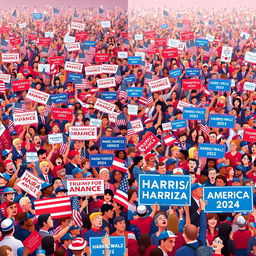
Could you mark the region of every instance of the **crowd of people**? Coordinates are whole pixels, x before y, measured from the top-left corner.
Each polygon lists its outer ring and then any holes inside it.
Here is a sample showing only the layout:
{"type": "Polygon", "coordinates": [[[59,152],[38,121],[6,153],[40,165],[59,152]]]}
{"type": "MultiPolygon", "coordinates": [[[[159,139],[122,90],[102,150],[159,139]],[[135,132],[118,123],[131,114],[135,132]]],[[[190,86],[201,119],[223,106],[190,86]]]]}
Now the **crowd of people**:
{"type": "Polygon", "coordinates": [[[0,170],[1,220],[0,255],[32,255],[41,256],[98,255],[97,245],[102,247],[101,255],[117,255],[118,244],[120,254],[132,256],[203,255],[225,256],[240,255],[256,255],[256,211],[246,212],[227,212],[206,213],[207,201],[203,200],[203,187],[222,186],[251,186],[253,190],[252,201],[256,205],[254,189],[256,178],[256,137],[245,140],[245,130],[252,132],[255,128],[256,92],[256,62],[246,60],[246,53],[256,54],[256,20],[254,10],[212,9],[132,9],[126,10],[116,7],[112,9],[99,8],[77,9],[72,8],[60,9],[47,6],[43,9],[33,10],[25,7],[15,10],[0,10],[0,32],[1,40],[0,83],[0,143],[1,155],[0,170]],[[158,175],[164,180],[165,175],[187,175],[191,177],[191,204],[180,206],[154,204],[148,205],[139,204],[139,178],[141,174],[158,175]],[[94,180],[103,181],[104,187],[102,193],[70,194],[69,180],[83,182],[94,180]],[[183,113],[184,107],[200,108],[206,110],[204,119],[198,120],[186,119],[185,125],[180,128],[171,128],[174,121],[184,120],[183,113]],[[199,154],[199,144],[223,145],[225,150],[223,158],[212,158],[199,154]],[[214,127],[209,124],[210,115],[228,115],[235,119],[233,127],[214,127]],[[212,79],[231,81],[230,91],[209,90],[209,84],[212,79]],[[97,132],[93,139],[89,136],[74,137],[69,129],[96,127],[97,132]],[[150,134],[160,141],[146,154],[141,149],[141,142],[150,134]],[[125,139],[125,147],[117,149],[103,147],[102,139],[125,139]],[[101,165],[92,165],[92,158],[95,154],[101,157],[112,154],[112,161],[101,165]],[[36,113],[37,122],[18,122],[16,116],[31,112],[36,113]],[[168,88],[152,91],[152,83],[167,78],[168,88]],[[199,81],[201,85],[195,89],[184,89],[184,80],[199,81]],[[223,46],[233,47],[230,61],[222,59],[223,46]],[[31,101],[31,89],[41,95],[51,95],[45,104],[35,96],[31,101]],[[67,67],[67,62],[83,64],[81,72],[71,71],[67,67]],[[31,175],[33,181],[42,181],[39,188],[24,180],[24,175],[31,175]],[[18,53],[19,60],[5,61],[5,55],[18,53]],[[103,65],[101,71],[90,74],[88,67],[103,65]],[[68,198],[71,211],[63,210],[64,202],[68,198]],[[52,138],[60,134],[63,139],[57,143],[52,143],[52,138]],[[114,85],[107,82],[101,87],[100,82],[114,77],[114,85]],[[21,185],[21,180],[32,187],[28,191],[21,185]],[[187,69],[200,70],[194,75],[189,75],[187,69]],[[207,39],[206,44],[199,46],[198,39],[207,39]],[[178,49],[174,55],[168,55],[168,49],[178,49]],[[119,237],[124,239],[122,243],[111,240],[119,237]],[[139,57],[138,62],[130,62],[133,56],[139,57]],[[184,34],[191,32],[190,39],[184,39],[184,34]],[[134,94],[138,87],[142,89],[139,94],[134,94]],[[63,112],[72,113],[61,118],[63,112]],[[174,76],[173,69],[181,73],[174,76]],[[79,47],[75,51],[69,47],[79,47]],[[94,238],[98,238],[95,248],[94,238]],[[111,112],[108,106],[114,106],[111,112]]]}

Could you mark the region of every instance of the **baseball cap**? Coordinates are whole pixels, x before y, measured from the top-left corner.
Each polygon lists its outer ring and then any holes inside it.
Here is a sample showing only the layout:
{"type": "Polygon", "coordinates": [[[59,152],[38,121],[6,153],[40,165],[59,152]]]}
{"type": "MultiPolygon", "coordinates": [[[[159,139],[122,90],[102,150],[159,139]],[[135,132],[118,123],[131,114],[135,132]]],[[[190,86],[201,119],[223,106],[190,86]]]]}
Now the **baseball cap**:
{"type": "Polygon", "coordinates": [[[183,169],[181,168],[176,168],[173,170],[173,174],[183,174],[183,169]]]}
{"type": "Polygon", "coordinates": [[[199,183],[194,183],[193,185],[192,183],[191,190],[192,191],[193,191],[197,189],[198,188],[206,186],[199,183]]]}
{"type": "Polygon", "coordinates": [[[9,149],[4,149],[2,152],[2,156],[4,157],[7,156],[11,151],[12,153],[12,149],[8,150],[9,149]]]}
{"type": "Polygon", "coordinates": [[[59,192],[67,192],[69,191],[65,188],[63,187],[59,187],[55,190],[55,194],[59,192]]]}
{"type": "Polygon", "coordinates": [[[80,237],[78,237],[74,239],[68,247],[71,250],[83,250],[87,245],[87,241],[80,237]]]}
{"type": "Polygon", "coordinates": [[[168,166],[172,164],[176,163],[176,160],[172,158],[168,159],[166,162],[166,166],[168,166]]]}
{"type": "Polygon", "coordinates": [[[72,240],[76,238],[74,237],[72,237],[70,233],[66,233],[65,235],[60,238],[60,240],[72,240]]]}
{"type": "Polygon", "coordinates": [[[14,226],[14,220],[10,218],[8,218],[4,220],[1,222],[1,227],[2,231],[7,231],[11,230],[14,226]]]}
{"type": "Polygon", "coordinates": [[[240,143],[240,147],[241,147],[251,144],[247,141],[241,141],[240,143]]]}
{"type": "Polygon", "coordinates": [[[145,156],[145,160],[147,161],[152,157],[154,157],[154,154],[149,154],[145,156]]]}
{"type": "Polygon", "coordinates": [[[53,185],[47,182],[45,182],[41,184],[41,188],[40,189],[41,191],[48,187],[52,186],[53,185]]]}
{"type": "Polygon", "coordinates": [[[149,118],[148,118],[144,121],[144,124],[146,124],[154,121],[149,118]]]}
{"type": "Polygon", "coordinates": [[[15,191],[12,187],[8,187],[3,190],[3,194],[8,193],[16,193],[16,189],[15,191]]]}
{"type": "Polygon", "coordinates": [[[242,216],[238,216],[236,223],[239,225],[242,225],[246,224],[246,221],[244,217],[242,216]]]}
{"type": "Polygon", "coordinates": [[[4,178],[5,180],[9,181],[11,177],[9,177],[11,176],[6,173],[0,173],[0,177],[4,178]]]}
{"type": "Polygon", "coordinates": [[[223,167],[225,167],[229,166],[223,163],[221,163],[217,165],[217,169],[219,169],[223,167]]]}
{"type": "Polygon", "coordinates": [[[77,167],[72,170],[72,175],[76,174],[83,171],[81,168],[77,167]]]}
{"type": "Polygon", "coordinates": [[[110,171],[106,168],[101,168],[99,172],[100,175],[103,171],[110,171]]]}
{"type": "Polygon", "coordinates": [[[241,183],[239,182],[241,182],[239,178],[234,178],[233,180],[232,178],[232,183],[237,182],[241,183]]]}
{"type": "Polygon", "coordinates": [[[147,209],[145,205],[142,205],[138,206],[136,210],[138,214],[145,214],[147,211],[147,209]]]}
{"type": "Polygon", "coordinates": [[[158,238],[158,240],[166,239],[171,238],[177,238],[177,236],[171,231],[168,230],[166,231],[161,232],[158,238]]]}
{"type": "Polygon", "coordinates": [[[250,225],[251,227],[256,228],[256,222],[251,222],[250,225]]]}
{"type": "Polygon", "coordinates": [[[69,158],[72,157],[73,157],[78,154],[79,156],[79,152],[75,150],[72,150],[69,154],[69,158]]]}

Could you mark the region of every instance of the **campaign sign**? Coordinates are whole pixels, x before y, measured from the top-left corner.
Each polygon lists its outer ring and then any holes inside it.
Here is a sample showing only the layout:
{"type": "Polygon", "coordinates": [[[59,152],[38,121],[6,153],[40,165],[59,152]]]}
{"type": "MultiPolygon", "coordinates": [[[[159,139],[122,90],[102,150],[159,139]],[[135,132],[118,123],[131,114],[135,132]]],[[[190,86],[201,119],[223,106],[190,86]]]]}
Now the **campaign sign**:
{"type": "Polygon", "coordinates": [[[68,98],[66,93],[60,93],[62,94],[57,94],[51,95],[51,99],[52,103],[58,104],[61,103],[68,103],[68,98]]]}
{"type": "Polygon", "coordinates": [[[75,72],[80,73],[82,72],[83,64],[75,62],[67,61],[65,63],[65,68],[63,68],[67,71],[75,72]]]}
{"type": "Polygon", "coordinates": [[[156,37],[156,31],[146,31],[148,32],[144,32],[144,34],[145,38],[152,39],[156,37]]]}
{"type": "Polygon", "coordinates": [[[101,21],[101,27],[104,28],[110,28],[111,26],[111,22],[109,21],[101,21]]]}
{"type": "Polygon", "coordinates": [[[102,64],[101,68],[102,72],[102,73],[115,74],[116,74],[118,67],[118,65],[106,64],[102,64]]]}
{"type": "Polygon", "coordinates": [[[137,133],[143,131],[144,129],[142,122],[140,119],[138,119],[136,120],[130,121],[132,128],[136,134],[137,133]]]}
{"type": "Polygon", "coordinates": [[[168,24],[162,24],[159,26],[163,29],[167,29],[168,28],[168,24]]]}
{"type": "Polygon", "coordinates": [[[2,53],[2,62],[19,62],[20,58],[19,53],[2,53]]]}
{"type": "Polygon", "coordinates": [[[28,249],[30,254],[33,254],[35,250],[36,251],[41,245],[42,237],[35,229],[22,243],[23,243],[24,247],[28,249]]]}
{"type": "Polygon", "coordinates": [[[95,106],[94,104],[94,108],[102,112],[106,113],[110,113],[114,111],[116,106],[116,105],[113,104],[106,101],[102,100],[98,98],[96,101],[95,106]]]}
{"type": "Polygon", "coordinates": [[[52,111],[52,118],[56,119],[57,120],[66,120],[71,121],[73,117],[73,111],[72,109],[58,108],[53,108],[52,111]]]}
{"type": "Polygon", "coordinates": [[[3,81],[5,83],[10,83],[11,74],[10,76],[10,74],[6,74],[0,73],[0,81],[3,81]]]}
{"type": "Polygon", "coordinates": [[[63,39],[64,43],[66,43],[73,42],[71,43],[75,42],[76,38],[73,36],[65,35],[64,40],[63,39]]]}
{"type": "Polygon", "coordinates": [[[193,120],[205,120],[206,116],[206,109],[204,108],[187,107],[184,107],[183,110],[183,117],[184,119],[193,120]]]}
{"type": "Polygon", "coordinates": [[[215,38],[214,36],[207,34],[205,38],[206,39],[211,42],[213,42],[215,38]]]}
{"type": "Polygon", "coordinates": [[[42,104],[46,104],[50,96],[50,94],[44,92],[31,88],[30,88],[26,96],[26,98],[31,100],[42,104]]]}
{"type": "Polygon", "coordinates": [[[14,48],[16,45],[20,45],[21,43],[22,42],[20,37],[17,37],[10,39],[10,42],[14,48]]]}
{"type": "Polygon", "coordinates": [[[141,87],[129,87],[127,93],[128,93],[128,97],[142,97],[143,95],[143,88],[141,87]]]}
{"type": "Polygon", "coordinates": [[[232,55],[233,49],[233,48],[228,46],[224,46],[222,47],[221,60],[223,62],[231,62],[232,55]]]}
{"type": "Polygon", "coordinates": [[[67,80],[71,82],[80,81],[83,77],[83,75],[82,74],[70,73],[68,75],[68,79],[67,80]]]}
{"type": "Polygon", "coordinates": [[[142,153],[146,154],[150,152],[150,151],[154,149],[158,142],[160,142],[159,138],[154,135],[153,133],[149,132],[147,132],[141,141],[137,144],[136,148],[142,153]]]}
{"type": "Polygon", "coordinates": [[[38,72],[45,72],[46,73],[50,72],[50,64],[40,64],[42,63],[38,64],[38,72]]]}
{"type": "Polygon", "coordinates": [[[116,100],[117,98],[117,92],[102,92],[101,99],[106,100],[116,100]]]}
{"type": "Polygon", "coordinates": [[[182,32],[181,34],[180,32],[181,40],[184,41],[194,39],[194,32],[182,32]]]}
{"type": "Polygon", "coordinates": [[[154,92],[163,90],[167,89],[171,87],[170,82],[168,77],[164,77],[166,78],[163,78],[153,81],[148,82],[151,92],[154,92]]]}
{"type": "Polygon", "coordinates": [[[249,212],[253,212],[253,190],[251,186],[214,186],[208,186],[203,188],[203,200],[207,201],[205,208],[205,213],[218,213],[249,212]]]}
{"type": "Polygon", "coordinates": [[[24,79],[26,80],[15,80],[11,82],[12,86],[12,90],[13,92],[20,91],[29,90],[30,86],[30,83],[28,79],[24,79]]]}
{"type": "Polygon", "coordinates": [[[230,91],[231,89],[231,80],[214,79],[210,79],[208,89],[214,91],[230,91]]]}
{"type": "Polygon", "coordinates": [[[86,32],[77,32],[75,35],[76,40],[83,40],[87,38],[88,37],[88,33],[86,32]]]}
{"type": "Polygon", "coordinates": [[[135,34],[134,37],[135,40],[143,40],[143,34],[135,34]]]}
{"type": "Polygon", "coordinates": [[[38,160],[37,152],[26,152],[26,161],[29,162],[37,162],[38,160]]]}
{"type": "Polygon", "coordinates": [[[235,122],[235,116],[229,115],[223,115],[215,114],[211,114],[209,118],[209,125],[210,127],[221,128],[234,128],[235,122]]]}
{"type": "Polygon", "coordinates": [[[84,46],[87,46],[96,47],[96,42],[94,41],[85,41],[83,42],[84,46]]]}
{"type": "Polygon", "coordinates": [[[102,78],[97,80],[97,84],[98,88],[106,88],[115,87],[116,85],[115,78],[113,77],[108,77],[106,78],[102,78]]]}
{"type": "Polygon", "coordinates": [[[48,140],[49,144],[59,144],[63,143],[63,134],[61,133],[58,133],[54,134],[48,134],[48,140]]]}
{"type": "Polygon", "coordinates": [[[99,129],[100,125],[101,127],[102,121],[101,119],[91,118],[90,117],[90,121],[89,125],[92,126],[97,126],[99,129]]]}
{"type": "Polygon", "coordinates": [[[37,198],[37,195],[39,191],[40,193],[41,184],[44,183],[44,180],[41,179],[36,176],[32,173],[26,170],[22,175],[19,182],[17,184],[18,188],[19,187],[27,193],[28,193],[32,196],[36,198],[37,198]]]}
{"type": "Polygon", "coordinates": [[[188,76],[200,76],[200,69],[198,68],[189,68],[184,71],[186,71],[185,75],[188,76]]]}
{"type": "Polygon", "coordinates": [[[38,123],[38,119],[37,112],[35,111],[31,111],[29,112],[17,113],[13,113],[13,117],[14,125],[23,125],[34,124],[38,123]]]}
{"type": "Polygon", "coordinates": [[[107,53],[96,53],[95,56],[95,61],[98,62],[108,62],[109,60],[109,54],[107,53]]]}
{"type": "Polygon", "coordinates": [[[168,39],[167,44],[168,47],[178,48],[180,43],[180,40],[174,39],[170,39],[172,38],[168,39]]]}
{"type": "Polygon", "coordinates": [[[139,174],[139,188],[138,195],[139,205],[153,205],[156,203],[159,205],[180,206],[191,205],[191,177],[184,175],[160,175],[150,174],[152,175],[144,174],[139,174]]]}
{"type": "Polygon", "coordinates": [[[208,46],[208,40],[206,39],[196,39],[195,44],[197,47],[206,46],[208,46]]]}
{"type": "Polygon", "coordinates": [[[128,52],[124,51],[120,52],[118,52],[118,58],[123,59],[129,58],[128,57],[128,52]]]}
{"type": "Polygon", "coordinates": [[[112,166],[113,158],[114,158],[113,154],[90,154],[89,161],[90,159],[90,167],[108,167],[112,166]]]}
{"type": "Polygon", "coordinates": [[[51,57],[49,58],[49,62],[52,66],[52,64],[57,65],[63,65],[64,63],[64,57],[62,56],[58,56],[60,57],[51,57]]]}
{"type": "Polygon", "coordinates": [[[252,142],[252,143],[256,142],[256,131],[255,129],[251,129],[245,128],[247,129],[244,129],[243,137],[243,141],[245,141],[252,142]]]}
{"type": "Polygon", "coordinates": [[[86,25],[84,23],[74,22],[74,20],[71,24],[71,28],[74,29],[83,31],[84,30],[86,25]]]}
{"type": "Polygon", "coordinates": [[[33,19],[42,19],[43,16],[42,13],[33,13],[32,16],[33,19]]]}
{"type": "Polygon", "coordinates": [[[97,127],[95,126],[71,126],[69,129],[70,139],[73,140],[93,140],[97,139],[97,127]]]}
{"type": "Polygon", "coordinates": [[[199,143],[199,148],[198,153],[199,157],[208,158],[218,158],[216,159],[224,158],[225,152],[225,147],[224,145],[216,144],[199,143]]]}
{"type": "Polygon", "coordinates": [[[85,74],[86,76],[100,74],[102,73],[101,66],[102,65],[95,65],[91,66],[85,67],[85,74]]]}
{"type": "Polygon", "coordinates": [[[93,178],[95,179],[68,179],[67,182],[68,195],[74,196],[78,196],[97,195],[103,195],[104,193],[104,180],[102,179],[97,179],[93,178]]]}
{"type": "Polygon", "coordinates": [[[176,130],[181,128],[185,128],[187,127],[187,123],[186,120],[180,119],[182,120],[175,120],[171,122],[171,126],[173,130],[176,130]]]}
{"type": "Polygon", "coordinates": [[[128,57],[128,64],[131,65],[141,65],[142,61],[141,56],[130,56],[132,57],[128,57]]]}
{"type": "Polygon", "coordinates": [[[164,49],[162,52],[162,56],[165,58],[177,58],[178,56],[178,49],[176,48],[172,48],[174,49],[164,49]]]}
{"type": "Polygon", "coordinates": [[[65,45],[66,49],[70,52],[80,50],[80,43],[79,42],[76,42],[72,43],[66,43],[65,45]]]}
{"type": "Polygon", "coordinates": [[[160,46],[166,46],[167,44],[167,39],[165,38],[156,38],[155,41],[155,46],[159,47],[160,46]]]}
{"type": "Polygon", "coordinates": [[[45,46],[49,46],[51,43],[51,38],[45,37],[43,38],[39,38],[38,44],[41,45],[45,46]]]}
{"type": "Polygon", "coordinates": [[[137,116],[138,114],[138,105],[128,104],[128,115],[132,115],[137,116]]]}
{"type": "Polygon", "coordinates": [[[136,80],[136,79],[135,75],[129,75],[125,77],[124,76],[123,82],[128,84],[131,83],[135,82],[136,80]]]}
{"type": "Polygon", "coordinates": [[[171,78],[173,78],[178,77],[182,75],[182,70],[179,68],[172,70],[169,71],[170,77],[171,78]]]}
{"type": "Polygon", "coordinates": [[[126,138],[124,137],[101,137],[100,140],[100,145],[103,151],[104,150],[125,150],[126,148],[126,138]]]}
{"type": "Polygon", "coordinates": [[[256,63],[256,53],[255,52],[251,52],[247,51],[245,55],[245,59],[244,60],[248,62],[255,63],[256,63]]]}
{"type": "Polygon", "coordinates": [[[103,237],[90,237],[89,240],[91,255],[92,256],[100,256],[105,255],[104,253],[106,248],[110,249],[109,250],[109,256],[124,255],[124,254],[126,250],[125,237],[123,236],[109,236],[110,244],[108,245],[104,245],[102,242],[103,237]]]}
{"type": "Polygon", "coordinates": [[[182,82],[182,88],[185,90],[199,90],[201,87],[201,80],[199,79],[183,79],[182,82]]]}
{"type": "Polygon", "coordinates": [[[244,85],[244,90],[246,90],[254,92],[255,90],[256,84],[251,82],[245,82],[244,85]]]}

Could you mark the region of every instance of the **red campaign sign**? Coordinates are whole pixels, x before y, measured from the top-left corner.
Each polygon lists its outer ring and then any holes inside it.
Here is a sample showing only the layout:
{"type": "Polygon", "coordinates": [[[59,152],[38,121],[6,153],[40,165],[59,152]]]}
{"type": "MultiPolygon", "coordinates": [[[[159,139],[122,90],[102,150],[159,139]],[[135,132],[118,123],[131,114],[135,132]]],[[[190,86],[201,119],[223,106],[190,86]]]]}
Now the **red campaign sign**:
{"type": "Polygon", "coordinates": [[[12,46],[20,45],[21,43],[21,38],[19,37],[15,37],[17,38],[10,39],[10,44],[11,42],[12,46]]]}
{"type": "Polygon", "coordinates": [[[3,123],[0,127],[0,150],[8,149],[12,148],[12,142],[10,136],[10,131],[5,129],[3,123]]]}
{"type": "Polygon", "coordinates": [[[37,40],[38,36],[36,34],[30,33],[29,32],[28,37],[30,40],[37,40]]]}
{"type": "Polygon", "coordinates": [[[155,54],[159,52],[158,47],[155,46],[153,47],[149,50],[147,50],[147,53],[150,54],[155,54]]]}
{"type": "Polygon", "coordinates": [[[19,80],[13,81],[11,82],[12,86],[12,88],[13,92],[18,91],[20,91],[29,90],[30,86],[30,83],[28,79],[24,79],[26,80],[19,80]]]}
{"type": "Polygon", "coordinates": [[[159,138],[156,137],[153,133],[149,132],[147,132],[140,143],[138,145],[137,143],[136,149],[137,149],[142,153],[146,154],[150,152],[156,146],[158,142],[160,142],[159,138]]]}
{"type": "Polygon", "coordinates": [[[183,32],[185,33],[180,33],[181,37],[181,40],[185,41],[188,40],[194,39],[194,32],[183,32]]]}
{"type": "Polygon", "coordinates": [[[155,46],[166,46],[167,45],[167,41],[166,38],[158,38],[156,39],[155,40],[155,46]]]}
{"type": "Polygon", "coordinates": [[[36,230],[32,232],[23,242],[24,247],[26,247],[29,251],[31,255],[35,250],[39,249],[38,248],[41,244],[42,237],[36,230]]]}
{"type": "Polygon", "coordinates": [[[78,40],[83,40],[87,38],[88,37],[88,33],[86,32],[77,32],[75,35],[75,39],[78,40]]]}
{"type": "Polygon", "coordinates": [[[10,29],[5,27],[1,27],[0,30],[0,34],[7,34],[8,33],[10,29]]]}
{"type": "Polygon", "coordinates": [[[165,58],[177,58],[178,56],[178,50],[177,48],[173,48],[171,49],[166,49],[162,50],[162,56],[165,58]]]}
{"type": "Polygon", "coordinates": [[[55,108],[53,108],[52,111],[52,118],[62,120],[66,120],[71,121],[73,117],[73,110],[71,109],[55,108]]]}
{"type": "Polygon", "coordinates": [[[49,60],[50,64],[53,65],[51,64],[58,65],[64,65],[64,56],[59,56],[61,57],[50,57],[49,60]]]}
{"type": "Polygon", "coordinates": [[[49,38],[39,38],[39,43],[37,44],[41,45],[48,46],[51,44],[51,39],[49,38]]]}
{"type": "Polygon", "coordinates": [[[244,129],[243,140],[243,141],[247,141],[252,143],[256,142],[256,130],[254,129],[244,129]]]}
{"type": "Polygon", "coordinates": [[[182,88],[185,90],[197,90],[201,88],[201,80],[199,79],[183,79],[182,82],[182,88]]]}
{"type": "Polygon", "coordinates": [[[109,60],[109,54],[105,53],[97,53],[95,56],[95,61],[100,62],[108,62],[109,60]]]}
{"type": "Polygon", "coordinates": [[[188,25],[192,24],[192,21],[190,20],[183,19],[182,22],[183,24],[187,24],[188,25]]]}
{"type": "Polygon", "coordinates": [[[122,34],[121,34],[123,39],[128,39],[128,33],[123,32],[122,34]]]}
{"type": "Polygon", "coordinates": [[[152,39],[156,37],[156,31],[148,31],[144,33],[145,38],[152,39]]]}

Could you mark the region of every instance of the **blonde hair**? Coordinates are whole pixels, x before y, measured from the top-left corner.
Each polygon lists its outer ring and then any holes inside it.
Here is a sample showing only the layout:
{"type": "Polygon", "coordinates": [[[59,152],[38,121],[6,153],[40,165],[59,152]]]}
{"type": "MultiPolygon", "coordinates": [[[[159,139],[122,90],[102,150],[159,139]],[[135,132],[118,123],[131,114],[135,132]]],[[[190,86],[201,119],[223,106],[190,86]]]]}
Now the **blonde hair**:
{"type": "Polygon", "coordinates": [[[13,140],[13,144],[14,146],[17,142],[21,142],[21,139],[17,138],[13,140]]]}
{"type": "Polygon", "coordinates": [[[44,161],[40,163],[40,170],[42,166],[43,165],[47,165],[45,164],[49,165],[49,163],[45,161],[44,161]]]}
{"type": "Polygon", "coordinates": [[[198,149],[195,147],[191,147],[188,151],[189,158],[194,158],[194,152],[198,149]]]}
{"type": "Polygon", "coordinates": [[[167,230],[171,231],[175,234],[179,233],[178,232],[178,218],[175,214],[171,214],[168,216],[167,223],[167,230]]]}

